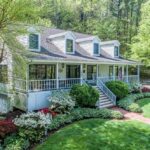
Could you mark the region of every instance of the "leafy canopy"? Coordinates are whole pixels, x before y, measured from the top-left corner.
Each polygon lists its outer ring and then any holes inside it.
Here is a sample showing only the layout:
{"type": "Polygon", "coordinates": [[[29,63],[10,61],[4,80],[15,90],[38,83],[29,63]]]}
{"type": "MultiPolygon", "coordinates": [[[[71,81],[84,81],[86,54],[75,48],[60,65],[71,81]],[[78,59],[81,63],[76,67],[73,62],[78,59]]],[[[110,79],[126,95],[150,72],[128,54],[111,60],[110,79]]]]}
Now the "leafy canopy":
{"type": "Polygon", "coordinates": [[[150,12],[149,14],[150,10],[150,0],[149,1],[145,3],[142,7],[141,11],[142,13],[139,29],[137,36],[134,37],[132,47],[132,53],[133,53],[132,57],[140,60],[147,66],[150,66],[150,12]]]}

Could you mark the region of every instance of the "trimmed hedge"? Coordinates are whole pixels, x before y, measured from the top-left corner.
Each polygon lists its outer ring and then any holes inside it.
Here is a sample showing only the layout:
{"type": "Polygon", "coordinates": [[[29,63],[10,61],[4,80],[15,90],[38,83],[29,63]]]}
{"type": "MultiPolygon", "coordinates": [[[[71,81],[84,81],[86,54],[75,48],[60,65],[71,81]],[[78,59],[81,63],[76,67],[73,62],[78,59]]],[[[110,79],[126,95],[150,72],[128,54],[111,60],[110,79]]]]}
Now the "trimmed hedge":
{"type": "Polygon", "coordinates": [[[67,124],[69,124],[75,121],[77,121],[85,119],[94,118],[111,119],[121,119],[123,118],[123,114],[118,111],[116,111],[108,109],[100,109],[84,108],[77,108],[73,110],[70,114],[66,115],[59,115],[54,118],[51,125],[49,127],[50,132],[51,130],[55,130],[67,124]]]}
{"type": "Polygon", "coordinates": [[[148,92],[149,93],[145,93],[133,94],[129,95],[126,97],[118,101],[117,104],[119,107],[124,108],[124,109],[132,112],[136,112],[141,113],[142,111],[142,110],[138,104],[136,103],[135,102],[140,99],[150,97],[150,93],[148,92]]]}
{"type": "Polygon", "coordinates": [[[71,97],[75,100],[80,107],[95,107],[96,103],[98,100],[100,95],[99,94],[98,90],[97,90],[91,86],[85,84],[81,85],[77,84],[75,86],[74,84],[70,91],[70,93],[71,97]]]}
{"type": "Polygon", "coordinates": [[[108,81],[107,83],[106,81],[106,86],[116,95],[117,99],[118,100],[122,98],[123,98],[129,94],[129,88],[127,84],[122,81],[108,81]]]}

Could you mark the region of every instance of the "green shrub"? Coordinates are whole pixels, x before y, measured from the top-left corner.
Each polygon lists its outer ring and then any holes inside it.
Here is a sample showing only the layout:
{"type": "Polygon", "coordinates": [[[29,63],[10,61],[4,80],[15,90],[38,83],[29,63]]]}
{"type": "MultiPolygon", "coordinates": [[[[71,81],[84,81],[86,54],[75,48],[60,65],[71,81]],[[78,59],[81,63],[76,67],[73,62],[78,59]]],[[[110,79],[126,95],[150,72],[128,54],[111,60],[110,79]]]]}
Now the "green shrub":
{"type": "Polygon", "coordinates": [[[49,98],[50,104],[50,109],[54,111],[54,112],[61,113],[67,113],[71,111],[74,107],[75,105],[75,101],[72,100],[71,96],[70,96],[68,91],[60,90],[62,91],[53,91],[49,98]]]}
{"type": "Polygon", "coordinates": [[[99,98],[99,92],[94,88],[85,84],[81,85],[78,84],[74,85],[71,89],[70,94],[72,97],[77,103],[80,107],[94,107],[96,103],[99,98]]]}
{"type": "Polygon", "coordinates": [[[123,114],[117,111],[112,110],[108,109],[100,109],[84,108],[78,108],[74,109],[74,110],[70,112],[70,114],[59,115],[54,118],[52,124],[50,124],[49,129],[50,130],[54,130],[59,128],[65,125],[66,124],[72,123],[72,122],[81,120],[91,118],[95,118],[110,119],[114,118],[115,119],[121,119],[123,118],[123,114]]]}
{"type": "Polygon", "coordinates": [[[123,118],[123,114],[118,111],[112,111],[111,113],[111,117],[115,119],[122,119],[123,118]]]}
{"type": "Polygon", "coordinates": [[[121,81],[108,81],[107,83],[106,81],[106,86],[117,96],[117,100],[121,99],[122,98],[123,98],[128,95],[129,91],[129,88],[127,84],[121,81]]]}
{"type": "Polygon", "coordinates": [[[136,105],[138,105],[137,103],[135,106],[135,102],[140,99],[150,97],[150,93],[140,93],[136,94],[131,94],[122,99],[117,102],[117,105],[120,107],[125,109],[126,110],[134,112],[141,112],[142,111],[140,107],[136,105]]]}
{"type": "Polygon", "coordinates": [[[140,93],[141,91],[141,89],[142,85],[138,83],[133,83],[128,85],[129,87],[130,94],[131,93],[140,93]]]}
{"type": "Polygon", "coordinates": [[[128,109],[129,107],[129,111],[134,112],[141,113],[142,111],[142,110],[138,104],[136,103],[131,103],[133,104],[129,105],[128,109]]]}
{"type": "Polygon", "coordinates": [[[4,144],[5,150],[19,150],[28,149],[30,144],[29,141],[20,137],[15,134],[13,134],[9,136],[4,140],[4,144]]]}

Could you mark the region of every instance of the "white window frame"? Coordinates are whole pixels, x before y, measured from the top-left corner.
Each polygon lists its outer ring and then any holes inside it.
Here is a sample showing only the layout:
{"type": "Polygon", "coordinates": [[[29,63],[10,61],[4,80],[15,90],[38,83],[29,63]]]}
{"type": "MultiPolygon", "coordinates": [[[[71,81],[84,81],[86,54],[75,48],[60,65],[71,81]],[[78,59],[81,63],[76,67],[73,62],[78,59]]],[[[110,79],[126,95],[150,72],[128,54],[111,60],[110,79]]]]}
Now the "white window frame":
{"type": "Polygon", "coordinates": [[[75,40],[71,38],[66,38],[65,41],[65,50],[66,54],[74,54],[75,52],[75,40]],[[67,52],[67,40],[72,40],[73,42],[73,51],[71,52],[67,52]]]}
{"type": "Polygon", "coordinates": [[[28,49],[31,51],[40,52],[41,42],[41,37],[40,33],[31,33],[28,35],[28,49]],[[30,35],[30,34],[34,34],[38,35],[38,49],[32,49],[29,47],[30,41],[29,37],[30,35]]]}
{"type": "Polygon", "coordinates": [[[120,53],[120,47],[118,45],[114,45],[114,57],[118,57],[119,57],[120,53]],[[116,56],[115,55],[115,47],[118,47],[118,55],[116,56]]]}
{"type": "Polygon", "coordinates": [[[100,54],[100,46],[99,42],[93,42],[93,55],[95,56],[99,56],[100,54]],[[98,44],[98,49],[99,47],[98,54],[94,54],[94,44],[98,44]]]}

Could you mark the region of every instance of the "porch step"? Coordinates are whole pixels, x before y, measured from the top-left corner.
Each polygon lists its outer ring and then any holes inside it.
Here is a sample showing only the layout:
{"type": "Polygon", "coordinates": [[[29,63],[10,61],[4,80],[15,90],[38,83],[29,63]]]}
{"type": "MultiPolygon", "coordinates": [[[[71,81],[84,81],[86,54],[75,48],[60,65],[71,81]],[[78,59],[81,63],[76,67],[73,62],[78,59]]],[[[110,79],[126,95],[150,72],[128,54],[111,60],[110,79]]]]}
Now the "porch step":
{"type": "Polygon", "coordinates": [[[107,97],[108,96],[104,94],[106,93],[103,93],[101,89],[100,89],[96,86],[93,87],[95,88],[99,91],[100,97],[96,104],[97,107],[100,108],[108,108],[114,106],[114,105],[111,100],[107,97]]]}

